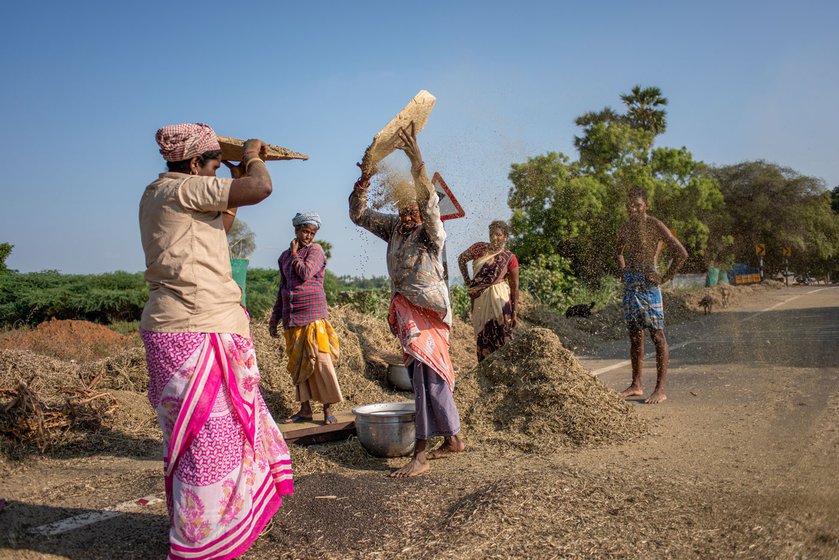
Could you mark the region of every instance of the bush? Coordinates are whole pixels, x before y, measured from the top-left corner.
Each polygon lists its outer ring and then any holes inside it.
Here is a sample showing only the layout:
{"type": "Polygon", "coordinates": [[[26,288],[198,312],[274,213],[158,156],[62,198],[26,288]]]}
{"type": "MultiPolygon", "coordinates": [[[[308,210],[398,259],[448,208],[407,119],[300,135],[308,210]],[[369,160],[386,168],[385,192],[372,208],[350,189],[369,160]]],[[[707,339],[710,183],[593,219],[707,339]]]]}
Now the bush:
{"type": "Polygon", "coordinates": [[[147,290],[142,273],[116,272],[98,275],[63,275],[56,271],[23,274],[11,272],[0,275],[0,325],[36,325],[51,318],[84,320],[106,324],[119,321],[138,321],[147,298],[147,290]]]}
{"type": "Polygon", "coordinates": [[[450,295],[453,314],[464,320],[467,320],[471,307],[471,303],[467,288],[462,285],[451,286],[450,295]]]}
{"type": "Polygon", "coordinates": [[[267,312],[273,308],[279,286],[279,271],[274,269],[260,268],[249,268],[247,272],[246,289],[246,307],[253,321],[261,321],[267,312]]]}
{"type": "Polygon", "coordinates": [[[577,280],[573,274],[569,261],[556,254],[550,255],[539,255],[535,261],[520,268],[520,289],[528,292],[543,305],[556,310],[564,310],[571,298],[572,293],[578,286],[577,280]]]}
{"type": "Polygon", "coordinates": [[[361,290],[346,290],[339,293],[338,304],[347,305],[361,313],[373,316],[380,319],[386,319],[390,310],[391,294],[389,288],[377,288],[379,289],[361,290]]]}
{"type": "Polygon", "coordinates": [[[600,279],[600,285],[595,287],[580,283],[573,288],[566,301],[567,305],[595,303],[595,308],[599,309],[620,301],[623,293],[623,285],[620,279],[613,276],[606,276],[600,279]]]}

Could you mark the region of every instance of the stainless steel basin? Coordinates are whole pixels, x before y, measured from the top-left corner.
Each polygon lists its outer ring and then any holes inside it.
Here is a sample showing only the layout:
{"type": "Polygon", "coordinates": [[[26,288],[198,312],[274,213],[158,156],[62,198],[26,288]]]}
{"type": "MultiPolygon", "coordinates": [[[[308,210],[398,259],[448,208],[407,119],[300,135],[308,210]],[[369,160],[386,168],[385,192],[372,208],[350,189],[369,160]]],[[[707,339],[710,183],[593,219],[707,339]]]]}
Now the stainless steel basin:
{"type": "Polygon", "coordinates": [[[396,457],[409,455],[413,452],[415,441],[415,402],[392,402],[365,405],[357,407],[352,410],[356,417],[355,422],[356,433],[359,440],[365,449],[373,455],[381,457],[396,457]]]}
{"type": "Polygon", "coordinates": [[[398,364],[388,364],[388,380],[396,389],[404,391],[412,391],[412,383],[406,366],[398,364]]]}

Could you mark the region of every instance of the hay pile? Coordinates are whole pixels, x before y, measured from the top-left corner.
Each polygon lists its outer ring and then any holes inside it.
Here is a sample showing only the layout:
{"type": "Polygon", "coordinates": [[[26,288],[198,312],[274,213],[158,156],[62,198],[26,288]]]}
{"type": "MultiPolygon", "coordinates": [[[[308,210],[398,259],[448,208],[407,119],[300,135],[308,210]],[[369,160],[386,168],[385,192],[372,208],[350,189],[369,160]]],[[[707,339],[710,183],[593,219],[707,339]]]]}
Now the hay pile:
{"type": "Polygon", "coordinates": [[[7,456],[20,456],[36,448],[40,453],[52,448],[79,450],[112,448],[140,454],[147,452],[150,441],[159,441],[160,433],[154,413],[145,395],[147,379],[143,349],[131,348],[108,358],[84,364],[57,359],[24,350],[0,350],[0,446],[7,456]]]}
{"type": "Polygon", "coordinates": [[[757,293],[784,287],[782,282],[767,280],[760,284],[743,285],[739,286],[726,284],[720,284],[697,291],[680,294],[685,306],[695,313],[699,313],[704,311],[702,306],[699,302],[705,297],[709,297],[713,304],[712,311],[723,309],[733,306],[757,293]]]}
{"type": "MultiPolygon", "coordinates": [[[[619,340],[627,337],[627,331],[622,304],[612,304],[593,313],[590,317],[568,319],[574,322],[577,329],[594,336],[601,340],[619,340]]],[[[701,306],[690,304],[696,292],[664,291],[662,295],[664,308],[665,322],[666,326],[676,325],[695,318],[698,314],[702,313],[701,306]]]]}
{"type": "Polygon", "coordinates": [[[290,449],[292,457],[292,463],[295,476],[302,476],[318,472],[363,471],[380,471],[387,472],[404,465],[406,460],[402,457],[390,458],[379,458],[368,453],[354,435],[349,438],[343,441],[305,446],[291,445],[290,449]]]}
{"type": "MultiPolygon", "coordinates": [[[[31,331],[11,334],[3,339],[33,350],[0,350],[0,439],[7,453],[71,446],[84,447],[89,435],[106,433],[120,439],[120,445],[130,447],[135,439],[138,453],[146,452],[149,441],[159,440],[160,434],[155,415],[146,397],[148,378],[144,351],[136,337],[125,337],[102,326],[80,321],[50,321],[31,331]],[[37,352],[57,348],[55,340],[73,349],[72,358],[57,359],[37,352]],[[107,357],[94,359],[104,343],[114,342],[107,357]]],[[[334,308],[331,320],[341,342],[342,356],[337,371],[345,399],[336,409],[348,410],[358,405],[379,402],[411,400],[410,393],[398,392],[389,387],[386,377],[387,362],[401,362],[401,351],[385,322],[346,308],[334,308]]],[[[263,395],[275,418],[279,419],[296,411],[295,391],[286,369],[284,340],[271,338],[267,329],[267,321],[253,321],[251,326],[262,382],[263,395]]]]}
{"type": "Polygon", "coordinates": [[[611,305],[594,312],[590,318],[575,317],[567,318],[562,314],[541,304],[524,291],[521,295],[519,316],[525,327],[533,326],[546,328],[552,331],[560,340],[564,347],[576,353],[588,354],[596,352],[604,340],[614,340],[626,336],[626,331],[620,306],[611,305]]]}
{"type": "Polygon", "coordinates": [[[474,380],[466,377],[462,396],[456,395],[463,414],[467,437],[482,444],[511,446],[527,452],[551,451],[558,447],[594,445],[623,442],[646,434],[646,425],[617,393],[589,374],[551,331],[543,328],[532,328],[519,334],[515,339],[482,363],[477,369],[474,380]]]}
{"type": "MultiPolygon", "coordinates": [[[[330,321],[338,336],[341,347],[341,359],[336,371],[345,401],[336,406],[336,410],[348,410],[364,404],[412,400],[411,392],[401,392],[390,386],[387,380],[387,367],[389,363],[401,364],[403,360],[400,344],[392,334],[386,321],[357,311],[348,306],[338,306],[330,309],[330,321]]],[[[295,400],[295,391],[287,371],[284,338],[271,338],[265,321],[255,321],[250,324],[262,380],[261,384],[266,401],[275,417],[280,418],[296,411],[298,404],[295,400]]],[[[451,333],[451,356],[457,373],[468,371],[477,363],[472,326],[456,318],[451,333]]]]}

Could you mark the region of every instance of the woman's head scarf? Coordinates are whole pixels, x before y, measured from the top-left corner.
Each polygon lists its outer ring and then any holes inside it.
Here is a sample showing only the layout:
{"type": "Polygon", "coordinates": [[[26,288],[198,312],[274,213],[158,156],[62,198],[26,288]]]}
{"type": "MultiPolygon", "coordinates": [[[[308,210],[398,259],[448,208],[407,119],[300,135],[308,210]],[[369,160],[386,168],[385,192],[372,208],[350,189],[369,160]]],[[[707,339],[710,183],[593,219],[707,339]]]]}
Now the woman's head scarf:
{"type": "Polygon", "coordinates": [[[294,217],[292,221],[294,228],[307,224],[313,225],[319,230],[321,226],[321,221],[320,217],[317,213],[311,212],[305,212],[303,213],[297,213],[294,217]]]}
{"type": "Polygon", "coordinates": [[[187,160],[209,151],[221,150],[215,131],[206,123],[187,123],[166,126],[159,129],[156,134],[156,140],[160,148],[160,152],[164,159],[171,162],[187,160]]]}

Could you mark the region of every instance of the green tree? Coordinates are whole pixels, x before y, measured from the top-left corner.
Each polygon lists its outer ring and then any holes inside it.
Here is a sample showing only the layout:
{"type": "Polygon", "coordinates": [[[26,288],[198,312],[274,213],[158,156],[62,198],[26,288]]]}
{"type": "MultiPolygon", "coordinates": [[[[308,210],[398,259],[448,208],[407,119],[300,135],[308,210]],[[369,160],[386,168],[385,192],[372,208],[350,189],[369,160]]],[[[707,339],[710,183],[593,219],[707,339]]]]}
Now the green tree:
{"type": "Polygon", "coordinates": [[[8,272],[8,268],[5,262],[10,255],[14,246],[8,243],[2,243],[0,246],[0,273],[8,272]]]}
{"type": "Polygon", "coordinates": [[[574,142],[580,154],[576,162],[564,154],[551,152],[511,165],[510,179],[513,185],[508,196],[508,203],[512,211],[512,247],[525,265],[541,255],[558,255],[569,262],[574,275],[588,283],[596,283],[615,268],[613,250],[617,229],[626,219],[625,201],[628,190],[636,186],[644,188],[649,196],[651,212],[675,231],[690,253],[689,269],[702,270],[710,262],[726,258],[731,249],[730,239],[725,237],[728,218],[724,211],[724,201],[716,181],[705,165],[694,160],[686,148],[653,148],[654,139],[666,129],[665,99],[658,88],[635,86],[630,93],[621,96],[627,112],[619,113],[608,107],[598,112],[587,112],[574,121],[582,130],[574,142]]]}
{"type": "Polygon", "coordinates": [[[731,231],[734,237],[734,251],[738,260],[755,264],[754,244],[764,243],[767,249],[764,264],[769,272],[781,271],[784,263],[782,248],[789,247],[793,250],[790,266],[801,272],[823,273],[830,270],[833,263],[839,255],[839,217],[831,208],[831,195],[822,179],[802,175],[792,169],[763,161],[754,161],[716,168],[712,172],[719,183],[732,224],[731,231]]]}
{"type": "Polygon", "coordinates": [[[524,263],[536,261],[540,256],[559,255],[573,263],[574,272],[580,276],[593,277],[603,272],[603,260],[595,257],[598,245],[605,241],[603,221],[607,217],[603,204],[608,198],[607,186],[595,177],[580,174],[575,166],[569,162],[566,155],[551,152],[543,156],[532,157],[522,164],[513,164],[509,177],[514,185],[509,194],[508,203],[513,211],[511,221],[513,233],[512,248],[524,263]]]}
{"type": "Polygon", "coordinates": [[[330,242],[323,240],[314,239],[313,243],[319,244],[323,250],[327,260],[331,259],[332,253],[331,253],[333,246],[330,242]]]}
{"type": "Polygon", "coordinates": [[[529,293],[545,306],[558,310],[564,310],[569,302],[568,297],[574,290],[577,285],[577,281],[571,269],[570,262],[558,255],[540,255],[527,265],[522,267],[520,275],[520,287],[529,293]]]}

